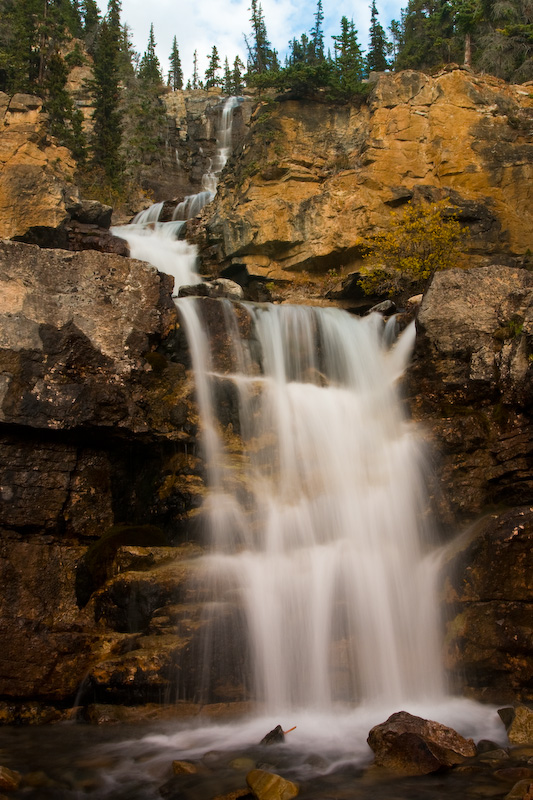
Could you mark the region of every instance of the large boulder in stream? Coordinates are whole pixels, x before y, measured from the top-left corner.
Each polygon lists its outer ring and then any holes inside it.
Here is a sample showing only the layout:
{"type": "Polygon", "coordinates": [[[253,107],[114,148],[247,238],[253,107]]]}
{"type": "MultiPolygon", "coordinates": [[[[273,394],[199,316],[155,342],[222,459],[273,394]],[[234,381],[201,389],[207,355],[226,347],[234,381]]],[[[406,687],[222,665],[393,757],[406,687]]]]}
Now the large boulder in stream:
{"type": "Polygon", "coordinates": [[[433,772],[444,767],[450,767],[476,755],[476,748],[472,739],[466,739],[451,728],[436,722],[421,718],[402,711],[392,715],[383,723],[373,727],[368,736],[368,744],[374,752],[376,765],[403,775],[421,775],[433,772]]]}

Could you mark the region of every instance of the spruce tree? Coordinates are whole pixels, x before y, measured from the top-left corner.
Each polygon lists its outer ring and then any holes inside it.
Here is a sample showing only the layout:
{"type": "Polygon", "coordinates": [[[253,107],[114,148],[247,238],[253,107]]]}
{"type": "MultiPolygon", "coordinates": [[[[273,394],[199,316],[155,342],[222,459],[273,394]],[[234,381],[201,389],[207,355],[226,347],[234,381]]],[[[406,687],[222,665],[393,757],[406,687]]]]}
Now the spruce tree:
{"type": "Polygon", "coordinates": [[[116,0],[109,0],[108,12],[100,27],[95,49],[94,78],[91,84],[94,106],[92,118],[93,122],[92,151],[94,165],[102,170],[109,184],[116,188],[120,187],[123,174],[123,165],[120,153],[122,134],[122,114],[120,110],[120,71],[119,67],[121,40],[122,33],[120,23],[120,2],[116,0]]]}
{"type": "Polygon", "coordinates": [[[276,51],[272,49],[271,45],[268,39],[267,31],[261,4],[256,0],[251,0],[251,16],[250,20],[252,28],[251,43],[245,35],[245,41],[248,51],[248,73],[252,75],[259,75],[268,71],[278,71],[279,65],[276,51]]]}
{"type": "Polygon", "coordinates": [[[446,63],[462,61],[463,48],[462,37],[457,37],[453,8],[449,0],[410,0],[402,17],[401,47],[396,60],[396,69],[410,69],[429,70],[446,63]]]}
{"type": "Polygon", "coordinates": [[[169,58],[170,66],[168,76],[168,84],[174,91],[183,89],[183,74],[176,36],[174,36],[171,53],[169,58]]]}
{"type": "Polygon", "coordinates": [[[233,95],[233,88],[232,73],[230,67],[229,62],[227,57],[225,57],[224,64],[224,73],[222,85],[223,90],[224,94],[229,95],[233,95]]]}
{"type": "Polygon", "coordinates": [[[159,59],[156,54],[156,46],[153,22],[150,27],[149,37],[146,51],[141,59],[138,73],[140,79],[159,86],[162,82],[162,78],[159,59]]]}
{"type": "Polygon", "coordinates": [[[232,75],[232,94],[236,95],[240,95],[243,90],[243,79],[242,77],[245,66],[238,55],[233,62],[232,75]]]}
{"type": "Polygon", "coordinates": [[[349,95],[360,90],[363,74],[364,62],[360,46],[357,39],[357,32],[352,19],[350,22],[345,15],[341,20],[341,33],[332,37],[335,43],[335,55],[334,62],[337,87],[343,95],[349,95]]]}
{"type": "Polygon", "coordinates": [[[385,32],[379,21],[379,17],[376,5],[376,0],[372,0],[371,8],[371,23],[369,33],[369,49],[366,57],[366,61],[368,72],[375,71],[379,72],[387,70],[389,66],[387,57],[390,47],[386,37],[385,32]]]}
{"type": "Polygon", "coordinates": [[[50,133],[71,150],[79,165],[85,161],[86,155],[85,137],[82,126],[82,114],[76,107],[66,88],[68,73],[65,63],[57,49],[49,58],[47,66],[45,85],[46,98],[44,107],[48,114],[50,133]]]}
{"type": "Polygon", "coordinates": [[[99,26],[101,19],[99,9],[95,0],[81,0],[82,30],[83,39],[89,53],[93,56],[99,26]]]}
{"type": "Polygon", "coordinates": [[[311,32],[311,56],[313,61],[324,61],[324,38],[322,26],[324,17],[322,4],[322,0],[318,0],[317,5],[317,9],[315,13],[315,24],[311,32]]]}
{"type": "Polygon", "coordinates": [[[218,73],[220,69],[220,59],[217,48],[214,44],[209,58],[209,63],[205,73],[205,87],[206,89],[217,86],[220,86],[221,82],[218,73]]]}

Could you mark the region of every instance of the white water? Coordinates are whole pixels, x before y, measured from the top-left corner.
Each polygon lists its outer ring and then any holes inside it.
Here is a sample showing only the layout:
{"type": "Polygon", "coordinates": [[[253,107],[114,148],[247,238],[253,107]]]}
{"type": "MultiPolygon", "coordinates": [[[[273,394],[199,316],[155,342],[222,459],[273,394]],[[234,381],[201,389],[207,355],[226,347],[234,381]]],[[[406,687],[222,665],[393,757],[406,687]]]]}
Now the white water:
{"type": "MultiPolygon", "coordinates": [[[[468,736],[505,741],[505,733],[493,708],[447,696],[440,659],[440,624],[435,591],[438,553],[433,552],[424,491],[424,455],[416,428],[405,419],[397,393],[397,382],[409,357],[413,332],[406,333],[391,349],[391,325],[384,331],[380,318],[361,321],[334,310],[246,306],[254,332],[249,342],[242,342],[232,304],[225,303],[226,326],[233,347],[231,371],[223,370],[205,337],[197,301],[185,299],[178,302],[187,329],[195,369],[210,490],[204,509],[213,549],[204,562],[212,586],[214,615],[237,597],[242,605],[252,671],[253,696],[260,701],[261,713],[232,725],[201,724],[142,740],[138,750],[156,744],[161,763],[168,755],[195,758],[213,747],[230,749],[255,743],[274,725],[299,726],[288,738],[289,746],[302,751],[321,751],[332,769],[342,762],[362,762],[369,758],[366,738],[369,728],[401,709],[448,724],[468,736]],[[213,391],[221,371],[238,394],[245,458],[237,463],[223,443],[213,391]],[[241,472],[248,491],[237,493],[233,473],[241,472]]],[[[133,254],[174,275],[177,284],[195,283],[196,248],[163,236],[153,210],[146,230],[131,226],[118,233],[129,241],[133,254]]],[[[200,690],[208,698],[212,687],[204,676],[200,690]]],[[[199,675],[208,675],[211,665],[199,663],[199,675]]],[[[135,745],[127,742],[128,758],[135,759],[135,745]]],[[[234,630],[236,647],[243,631],[234,630]]],[[[205,642],[206,658],[213,643],[205,642]]],[[[135,766],[123,761],[126,772],[135,766]]]]}
{"type": "Polygon", "coordinates": [[[246,494],[241,501],[235,491],[235,458],[225,450],[218,426],[213,390],[217,380],[217,354],[211,348],[194,298],[179,303],[191,345],[204,438],[210,493],[205,506],[213,553],[208,559],[209,579],[224,592],[213,601],[223,603],[227,595],[238,595],[244,606],[254,679],[254,696],[272,712],[298,708],[331,709],[335,701],[398,705],[410,701],[439,701],[444,695],[434,581],[438,561],[427,553],[429,534],[424,525],[423,454],[414,427],[405,421],[395,387],[409,353],[415,328],[410,329],[392,351],[384,347],[384,325],[379,315],[362,321],[338,310],[283,306],[246,306],[253,328],[251,338],[256,354],[240,338],[230,302],[225,305],[235,367],[224,379],[233,381],[239,398],[239,427],[245,443],[241,467],[246,494]]]}

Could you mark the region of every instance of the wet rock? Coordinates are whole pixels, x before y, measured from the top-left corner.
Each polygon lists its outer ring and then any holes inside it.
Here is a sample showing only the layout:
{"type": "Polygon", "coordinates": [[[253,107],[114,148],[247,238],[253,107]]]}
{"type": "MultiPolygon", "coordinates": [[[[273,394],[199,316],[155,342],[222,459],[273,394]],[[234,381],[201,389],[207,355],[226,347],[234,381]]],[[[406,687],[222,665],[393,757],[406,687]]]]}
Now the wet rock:
{"type": "Polygon", "coordinates": [[[419,775],[431,773],[443,767],[449,767],[460,763],[476,754],[476,749],[472,740],[466,740],[452,729],[439,723],[423,719],[404,712],[395,713],[385,722],[374,727],[369,733],[368,742],[375,755],[375,764],[404,775],[419,775]]]}
{"type": "Polygon", "coordinates": [[[87,200],[81,199],[79,208],[71,212],[72,218],[81,223],[98,226],[100,228],[107,229],[110,227],[113,210],[111,206],[106,205],[96,200],[87,200]]]}
{"type": "Polygon", "coordinates": [[[198,766],[192,762],[176,760],[172,762],[172,770],[175,775],[190,775],[198,773],[198,766]]]}
{"type": "Polygon", "coordinates": [[[396,304],[390,300],[386,300],[373,306],[369,309],[368,314],[373,313],[378,313],[384,316],[388,316],[396,312],[396,304]]]}
{"type": "Polygon", "coordinates": [[[232,759],[230,763],[231,768],[240,771],[248,772],[254,769],[256,765],[255,761],[252,758],[243,756],[232,759]]]}
{"type": "Polygon", "coordinates": [[[269,745],[274,744],[281,743],[285,741],[285,737],[284,732],[281,725],[277,725],[275,728],[268,733],[263,738],[260,743],[262,745],[269,745]]]}
{"type": "Polygon", "coordinates": [[[516,706],[518,707],[500,709],[498,713],[505,725],[510,743],[514,745],[529,745],[533,744],[533,710],[525,706],[516,706]]]}
{"type": "Polygon", "coordinates": [[[236,301],[242,300],[244,296],[243,288],[236,282],[225,278],[219,278],[217,279],[190,286],[181,286],[178,295],[180,297],[193,296],[198,297],[221,298],[225,298],[236,301]]]}
{"type": "MultiPolygon", "coordinates": [[[[445,569],[444,595],[447,609],[446,614],[445,663],[460,691],[466,687],[480,699],[496,703],[505,697],[510,703],[518,698],[527,703],[533,698],[529,681],[531,640],[530,632],[533,621],[531,576],[533,569],[533,512],[529,505],[499,514],[490,515],[472,528],[456,546],[455,552],[445,569]]],[[[532,741],[533,729],[527,733],[527,709],[518,714],[524,725],[522,742],[532,741]]],[[[512,719],[503,720],[510,727],[512,719]]]]}
{"type": "Polygon", "coordinates": [[[505,800],[533,800],[533,783],[528,780],[521,780],[516,783],[511,790],[505,797],[505,800]]]}
{"type": "Polygon", "coordinates": [[[252,771],[247,775],[246,780],[256,800],[291,800],[299,794],[299,789],[298,785],[281,777],[280,775],[262,770],[257,769],[252,771]]]}
{"type": "Polygon", "coordinates": [[[21,782],[21,774],[4,766],[0,766],[0,789],[7,791],[13,791],[17,790],[21,782]]]}
{"type": "Polygon", "coordinates": [[[68,245],[68,249],[74,251],[93,250],[104,253],[112,253],[124,256],[129,256],[129,247],[126,241],[110,233],[109,230],[92,223],[84,223],[76,221],[71,221],[66,226],[68,245]]]}

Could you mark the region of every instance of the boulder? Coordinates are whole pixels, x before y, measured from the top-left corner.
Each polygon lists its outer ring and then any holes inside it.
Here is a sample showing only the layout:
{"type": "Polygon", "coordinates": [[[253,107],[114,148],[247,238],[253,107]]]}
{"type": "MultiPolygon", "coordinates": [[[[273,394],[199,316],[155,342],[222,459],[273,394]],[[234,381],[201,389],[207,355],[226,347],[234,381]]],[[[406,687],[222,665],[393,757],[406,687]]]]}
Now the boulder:
{"type": "Polygon", "coordinates": [[[236,301],[241,301],[244,297],[244,290],[239,284],[227,278],[220,278],[190,286],[181,286],[178,295],[180,297],[192,296],[214,298],[225,298],[236,301]]]}
{"type": "Polygon", "coordinates": [[[498,712],[506,727],[510,743],[514,745],[533,745],[533,709],[525,706],[516,706],[518,707],[500,709],[498,712]]]}
{"type": "Polygon", "coordinates": [[[246,780],[256,800],[291,800],[299,794],[299,789],[298,785],[274,773],[259,769],[255,769],[248,773],[246,780]]]}
{"type": "Polygon", "coordinates": [[[450,767],[476,755],[476,748],[472,740],[466,739],[452,729],[439,723],[423,719],[402,711],[394,714],[385,722],[372,728],[368,737],[368,743],[375,755],[375,764],[403,775],[419,775],[431,773],[443,767],[450,767]]]}
{"type": "Polygon", "coordinates": [[[10,769],[4,766],[0,766],[0,789],[7,791],[16,791],[19,787],[21,780],[21,775],[17,772],[10,769]]]}

